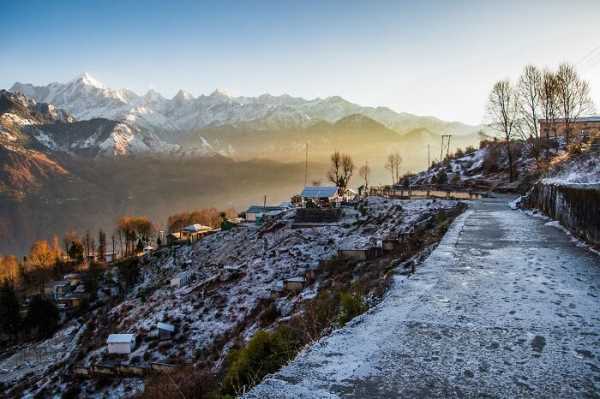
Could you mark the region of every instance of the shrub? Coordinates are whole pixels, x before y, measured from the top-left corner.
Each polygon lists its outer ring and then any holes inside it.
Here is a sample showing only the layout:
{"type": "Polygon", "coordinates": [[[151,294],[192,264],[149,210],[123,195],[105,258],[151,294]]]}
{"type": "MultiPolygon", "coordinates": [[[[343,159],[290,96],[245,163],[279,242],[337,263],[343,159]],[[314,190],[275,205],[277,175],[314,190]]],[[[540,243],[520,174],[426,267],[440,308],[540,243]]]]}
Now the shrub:
{"type": "Polygon", "coordinates": [[[158,374],[148,378],[145,382],[144,392],[140,398],[149,399],[176,398],[182,397],[203,399],[206,398],[217,398],[218,389],[215,377],[212,375],[192,367],[182,367],[169,374],[158,374]]]}
{"type": "Polygon", "coordinates": [[[448,181],[448,177],[446,172],[443,169],[439,171],[436,176],[436,180],[437,184],[446,184],[448,181]]]}
{"type": "Polygon", "coordinates": [[[59,319],[59,312],[54,302],[44,297],[37,295],[32,298],[28,308],[25,324],[28,329],[33,330],[37,332],[38,337],[43,338],[51,336],[58,327],[59,319]]]}
{"type": "Polygon", "coordinates": [[[228,358],[229,367],[227,371],[223,383],[224,393],[237,394],[258,383],[265,375],[277,371],[280,367],[293,358],[302,344],[299,333],[289,327],[281,325],[272,333],[262,330],[256,333],[252,339],[242,349],[231,352],[228,358]]]}
{"type": "Polygon", "coordinates": [[[260,318],[261,325],[266,326],[267,326],[273,323],[279,316],[280,318],[280,314],[276,306],[272,303],[261,313],[260,318]]]}
{"type": "Polygon", "coordinates": [[[455,153],[454,156],[454,158],[462,158],[465,154],[465,153],[462,149],[458,148],[455,153]]]}
{"type": "Polygon", "coordinates": [[[363,313],[368,309],[367,305],[363,301],[361,296],[357,294],[353,294],[346,292],[340,293],[340,310],[338,318],[338,323],[342,326],[355,317],[363,313]]]}
{"type": "Polygon", "coordinates": [[[474,146],[470,145],[465,149],[465,154],[468,155],[473,153],[477,150],[476,149],[474,146]]]}
{"type": "Polygon", "coordinates": [[[498,164],[500,152],[498,146],[494,146],[490,145],[488,150],[484,158],[483,165],[483,169],[485,173],[495,172],[499,171],[499,166],[498,164]]]}

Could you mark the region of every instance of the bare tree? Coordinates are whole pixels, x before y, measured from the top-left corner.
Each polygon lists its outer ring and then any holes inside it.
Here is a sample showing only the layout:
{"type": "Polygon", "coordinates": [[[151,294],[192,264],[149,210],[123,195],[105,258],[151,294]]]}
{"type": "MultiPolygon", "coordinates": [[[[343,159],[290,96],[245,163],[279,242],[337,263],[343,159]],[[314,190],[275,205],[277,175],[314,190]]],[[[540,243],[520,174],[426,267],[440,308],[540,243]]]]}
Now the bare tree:
{"type": "Polygon", "coordinates": [[[343,154],[342,158],[343,184],[342,186],[345,190],[349,185],[350,181],[353,174],[354,168],[354,164],[352,158],[348,155],[343,154]]]}
{"type": "MultiPolygon", "coordinates": [[[[541,114],[549,126],[554,127],[559,114],[558,101],[558,87],[556,75],[552,71],[544,70],[542,77],[542,81],[540,91],[540,98],[541,114]]],[[[547,141],[550,137],[550,130],[548,129],[544,132],[540,132],[540,135],[544,134],[547,141]]]]}
{"type": "Polygon", "coordinates": [[[368,165],[368,163],[365,163],[365,165],[361,166],[359,170],[359,175],[363,178],[364,182],[364,188],[366,192],[368,185],[369,177],[371,173],[371,169],[368,165]]]}
{"type": "Polygon", "coordinates": [[[400,167],[402,162],[402,157],[397,152],[388,155],[386,163],[385,168],[391,172],[392,178],[392,184],[396,184],[399,180],[400,167]]]}
{"type": "Polygon", "coordinates": [[[327,175],[328,179],[338,187],[340,193],[346,190],[350,182],[354,169],[354,164],[350,156],[346,154],[342,154],[336,151],[330,156],[331,165],[327,175]]]}
{"type": "Polygon", "coordinates": [[[509,181],[513,182],[514,176],[514,165],[510,144],[514,133],[518,118],[518,109],[519,111],[517,96],[509,80],[503,80],[495,83],[489,96],[487,107],[487,114],[491,121],[490,126],[503,133],[506,144],[507,155],[509,164],[509,181]]]}
{"type": "Polygon", "coordinates": [[[586,113],[593,112],[594,107],[590,95],[589,83],[579,77],[574,67],[566,62],[560,65],[556,74],[558,102],[565,129],[565,140],[568,145],[570,141],[572,124],[577,118],[586,113]]]}
{"type": "Polygon", "coordinates": [[[521,122],[518,126],[518,130],[524,140],[526,140],[530,138],[534,140],[534,145],[539,145],[540,134],[539,127],[539,119],[541,115],[541,103],[540,99],[542,91],[542,86],[543,78],[542,73],[535,65],[526,65],[519,79],[517,87],[517,92],[519,104],[519,109],[521,122]]]}

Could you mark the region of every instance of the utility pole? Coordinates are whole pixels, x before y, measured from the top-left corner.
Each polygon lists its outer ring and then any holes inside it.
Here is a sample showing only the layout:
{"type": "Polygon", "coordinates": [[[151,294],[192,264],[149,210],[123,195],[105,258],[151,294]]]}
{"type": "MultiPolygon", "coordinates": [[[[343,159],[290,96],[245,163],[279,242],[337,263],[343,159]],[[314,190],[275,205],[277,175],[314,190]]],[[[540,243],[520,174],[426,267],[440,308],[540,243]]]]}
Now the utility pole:
{"type": "Polygon", "coordinates": [[[266,208],[267,198],[267,197],[265,194],[264,197],[263,209],[266,208]]]}
{"type": "Polygon", "coordinates": [[[428,171],[431,166],[430,157],[430,144],[428,144],[427,147],[428,162],[427,163],[427,169],[428,171]]]}
{"type": "Polygon", "coordinates": [[[307,186],[308,170],[308,141],[306,144],[306,149],[305,166],[305,175],[304,184],[305,188],[307,186]]]}
{"type": "Polygon", "coordinates": [[[446,153],[449,157],[450,141],[452,135],[448,134],[445,135],[441,135],[442,145],[441,143],[440,154],[440,161],[444,160],[443,159],[444,148],[446,149],[446,153]]]}

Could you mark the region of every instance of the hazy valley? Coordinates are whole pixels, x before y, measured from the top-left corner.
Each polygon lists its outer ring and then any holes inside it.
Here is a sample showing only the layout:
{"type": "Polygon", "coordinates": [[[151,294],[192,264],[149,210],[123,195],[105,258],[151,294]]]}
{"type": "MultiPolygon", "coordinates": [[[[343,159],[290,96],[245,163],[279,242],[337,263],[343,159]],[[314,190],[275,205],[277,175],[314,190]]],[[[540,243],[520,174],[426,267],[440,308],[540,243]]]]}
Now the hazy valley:
{"type": "Polygon", "coordinates": [[[0,95],[0,150],[4,161],[0,176],[2,203],[0,210],[1,252],[23,253],[33,241],[74,229],[81,232],[101,228],[112,231],[114,221],[123,214],[148,215],[160,228],[169,214],[180,211],[210,207],[245,209],[251,203],[262,203],[265,194],[269,202],[277,203],[300,191],[304,183],[307,149],[308,153],[308,181],[326,183],[325,170],[330,154],[335,150],[352,154],[356,165],[370,164],[373,183],[388,183],[392,178],[384,168],[386,156],[395,151],[403,156],[402,171],[417,171],[427,166],[427,145],[432,159],[439,158],[440,134],[454,133],[450,150],[477,144],[483,137],[481,127],[441,121],[435,118],[396,113],[388,108],[361,107],[338,97],[309,100],[287,96],[231,97],[217,90],[209,96],[194,97],[182,91],[170,100],[151,90],[142,97],[126,89],[110,90],[87,73],[69,82],[37,86],[18,83],[0,95]]]}

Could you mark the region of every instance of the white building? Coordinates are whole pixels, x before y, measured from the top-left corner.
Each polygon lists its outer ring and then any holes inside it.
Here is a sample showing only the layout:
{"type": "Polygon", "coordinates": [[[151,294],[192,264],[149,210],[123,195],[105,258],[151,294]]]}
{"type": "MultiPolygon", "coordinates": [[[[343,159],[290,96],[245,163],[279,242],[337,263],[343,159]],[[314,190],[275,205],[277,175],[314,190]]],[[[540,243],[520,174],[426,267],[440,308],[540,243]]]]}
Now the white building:
{"type": "Polygon", "coordinates": [[[112,334],[107,338],[108,352],[112,354],[128,354],[132,352],[135,346],[135,334],[112,334]]]}
{"type": "Polygon", "coordinates": [[[188,284],[191,278],[191,277],[190,273],[184,272],[177,274],[175,277],[170,280],[170,286],[175,288],[179,288],[184,286],[188,284]]]}

